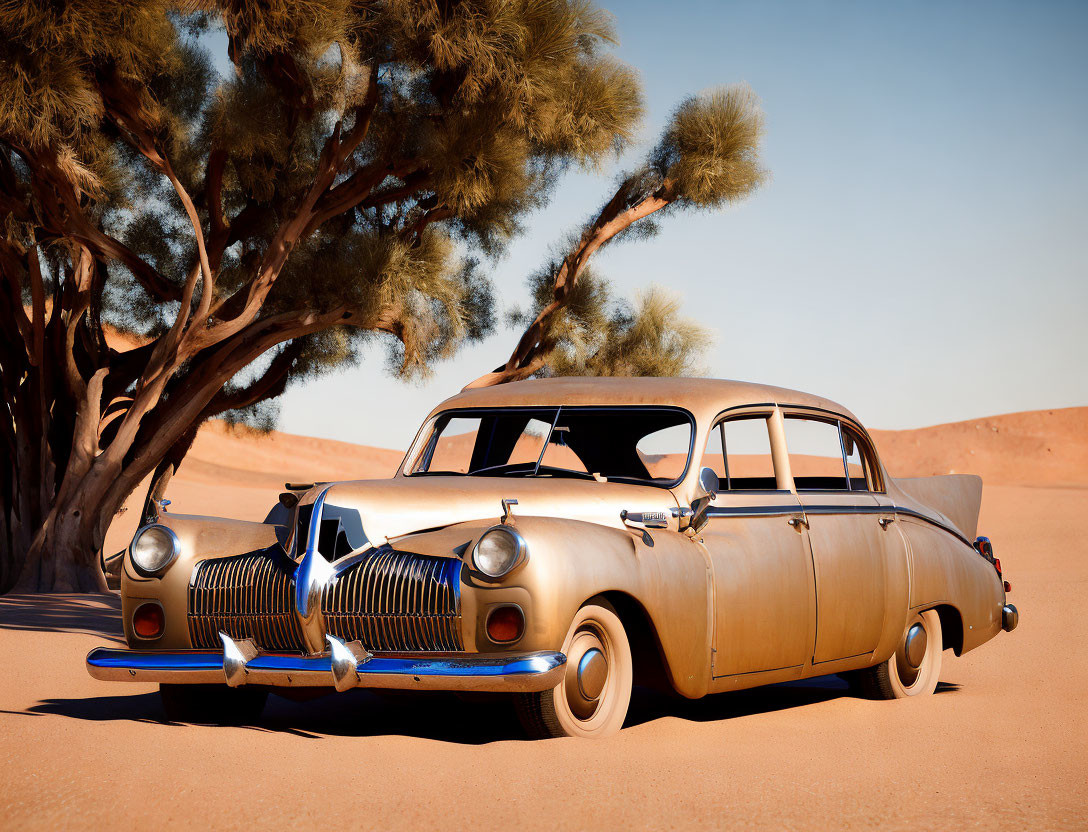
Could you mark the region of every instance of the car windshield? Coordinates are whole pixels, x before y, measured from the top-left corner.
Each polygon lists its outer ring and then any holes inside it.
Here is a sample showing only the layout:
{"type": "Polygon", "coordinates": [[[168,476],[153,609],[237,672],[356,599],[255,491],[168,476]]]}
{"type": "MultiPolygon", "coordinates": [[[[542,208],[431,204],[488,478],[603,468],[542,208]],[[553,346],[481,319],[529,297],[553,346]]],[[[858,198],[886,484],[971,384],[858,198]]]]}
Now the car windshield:
{"type": "Polygon", "coordinates": [[[423,445],[408,469],[408,475],[578,478],[591,480],[631,482],[667,486],[675,484],[686,472],[692,444],[693,418],[684,410],[665,407],[553,407],[549,408],[512,408],[450,411],[436,417],[423,445]]]}

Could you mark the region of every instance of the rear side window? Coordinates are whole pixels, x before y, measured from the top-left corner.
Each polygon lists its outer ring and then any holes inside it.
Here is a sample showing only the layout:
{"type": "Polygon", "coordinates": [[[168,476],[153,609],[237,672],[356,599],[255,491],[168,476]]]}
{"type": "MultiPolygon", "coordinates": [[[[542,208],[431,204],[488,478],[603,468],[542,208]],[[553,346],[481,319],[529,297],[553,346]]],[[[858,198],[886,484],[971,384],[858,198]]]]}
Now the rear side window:
{"type": "Polygon", "coordinates": [[[797,490],[848,490],[845,461],[838,423],[792,416],[785,416],[786,439],[794,482],[797,490]]]}
{"type": "Polygon", "coordinates": [[[763,416],[738,418],[719,423],[712,431],[702,465],[713,468],[719,477],[721,490],[726,491],[778,490],[771,451],[767,418],[763,416]]]}
{"type": "Polygon", "coordinates": [[[845,425],[841,425],[842,439],[851,491],[867,491],[871,490],[869,483],[877,483],[877,478],[864,449],[864,444],[853,430],[845,425]]]}

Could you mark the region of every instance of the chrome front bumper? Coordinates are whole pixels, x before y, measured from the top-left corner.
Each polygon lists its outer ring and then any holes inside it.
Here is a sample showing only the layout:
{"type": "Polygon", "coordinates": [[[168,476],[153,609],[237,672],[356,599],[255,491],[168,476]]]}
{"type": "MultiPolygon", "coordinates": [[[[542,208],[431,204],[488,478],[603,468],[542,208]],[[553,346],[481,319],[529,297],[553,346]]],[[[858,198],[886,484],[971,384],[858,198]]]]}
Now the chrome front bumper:
{"type": "Polygon", "coordinates": [[[86,656],[89,675],[99,680],[191,684],[226,684],[234,687],[244,684],[284,687],[329,687],[341,691],[355,687],[396,689],[505,692],[539,692],[556,686],[563,678],[566,657],[560,652],[536,652],[517,654],[467,654],[463,656],[371,656],[359,648],[357,642],[347,645],[330,637],[330,651],[318,655],[305,655],[261,652],[249,641],[234,641],[224,636],[224,652],[188,651],[143,651],[97,648],[86,656]]]}

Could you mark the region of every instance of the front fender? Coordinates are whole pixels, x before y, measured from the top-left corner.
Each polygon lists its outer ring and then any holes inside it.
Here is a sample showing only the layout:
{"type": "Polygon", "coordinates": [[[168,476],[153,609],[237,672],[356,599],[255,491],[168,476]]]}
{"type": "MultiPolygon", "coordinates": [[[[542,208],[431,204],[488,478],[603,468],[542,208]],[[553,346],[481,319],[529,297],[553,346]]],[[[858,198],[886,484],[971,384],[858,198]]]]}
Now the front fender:
{"type": "Polygon", "coordinates": [[[130,647],[144,649],[188,649],[192,647],[189,635],[187,615],[187,596],[189,580],[197,563],[204,560],[231,556],[261,550],[278,544],[277,527],[269,524],[213,517],[163,513],[156,522],[171,529],[179,539],[180,554],[162,576],[149,578],[139,575],[132,566],[130,550],[125,551],[121,577],[122,617],[126,639],[130,647]],[[163,634],[158,639],[148,640],[136,637],[131,628],[132,613],[139,604],[149,600],[159,602],[164,609],[165,623],[163,634]]]}
{"type": "Polygon", "coordinates": [[[510,650],[561,650],[575,612],[590,598],[610,592],[621,592],[635,599],[645,611],[660,644],[667,673],[674,687],[685,696],[699,696],[706,692],[710,674],[708,566],[700,547],[685,535],[671,530],[652,530],[645,539],[642,532],[561,518],[519,517],[512,522],[528,543],[529,559],[500,583],[487,583],[466,570],[462,573],[462,605],[466,642],[479,650],[505,649],[489,642],[484,625],[489,609],[505,603],[517,603],[526,614],[526,634],[510,650]]]}

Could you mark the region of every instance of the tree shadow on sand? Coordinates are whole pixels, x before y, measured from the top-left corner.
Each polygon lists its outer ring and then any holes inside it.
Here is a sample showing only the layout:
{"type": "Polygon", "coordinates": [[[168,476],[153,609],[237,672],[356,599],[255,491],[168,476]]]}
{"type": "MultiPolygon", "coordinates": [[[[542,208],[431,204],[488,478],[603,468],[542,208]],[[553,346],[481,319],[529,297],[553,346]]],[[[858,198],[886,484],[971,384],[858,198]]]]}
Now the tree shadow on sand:
{"type": "Polygon", "coordinates": [[[0,597],[0,630],[12,630],[65,633],[77,633],[101,636],[111,641],[122,642],[124,637],[121,622],[121,599],[117,593],[101,593],[97,594],[11,594],[0,597]]]}
{"type": "MultiPolygon", "coordinates": [[[[262,717],[253,724],[239,727],[256,731],[290,734],[302,738],[404,736],[469,745],[526,739],[509,700],[499,696],[459,696],[444,693],[380,692],[356,690],[301,702],[271,696],[262,717]]],[[[713,695],[700,700],[690,700],[636,688],[625,726],[630,727],[668,717],[697,722],[713,722],[797,708],[855,695],[847,684],[835,677],[823,677],[737,692],[713,695]]],[[[132,721],[186,728],[188,724],[167,721],[157,693],[46,700],[20,713],[31,715],[49,714],[90,721],[132,721]]],[[[936,693],[955,692],[960,686],[941,682],[936,693]]]]}

